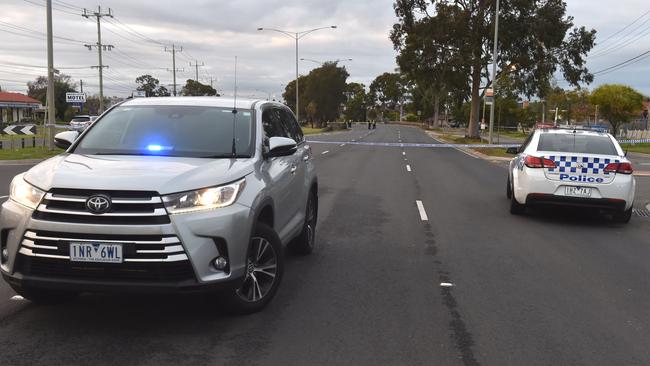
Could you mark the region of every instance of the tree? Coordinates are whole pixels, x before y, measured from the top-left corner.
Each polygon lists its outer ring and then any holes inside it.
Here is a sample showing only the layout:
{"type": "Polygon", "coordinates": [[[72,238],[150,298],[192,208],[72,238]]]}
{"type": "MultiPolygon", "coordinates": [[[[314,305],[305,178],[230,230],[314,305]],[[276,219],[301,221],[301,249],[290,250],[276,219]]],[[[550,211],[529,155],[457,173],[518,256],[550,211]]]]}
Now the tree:
{"type": "Polygon", "coordinates": [[[308,119],[311,123],[311,127],[314,128],[314,120],[317,114],[318,110],[317,104],[313,101],[310,101],[306,108],[306,111],[308,119]]]}
{"type": "Polygon", "coordinates": [[[345,93],[347,101],[345,103],[345,117],[347,120],[360,121],[366,121],[366,112],[368,105],[368,95],[365,89],[365,85],[360,83],[350,83],[347,84],[345,93]]]}
{"type": "Polygon", "coordinates": [[[376,105],[381,107],[382,112],[386,112],[387,109],[394,110],[396,109],[397,105],[403,103],[407,93],[407,82],[403,75],[399,73],[390,73],[386,72],[376,77],[369,86],[369,96],[371,101],[376,105]]]}
{"type": "Polygon", "coordinates": [[[188,96],[218,96],[217,92],[214,88],[209,85],[203,84],[197,81],[190,79],[188,79],[185,86],[181,89],[181,95],[188,96]]]}
{"type": "Polygon", "coordinates": [[[599,106],[599,114],[608,120],[612,127],[612,133],[616,135],[621,125],[627,122],[634,116],[640,116],[644,106],[644,96],[629,86],[618,84],[604,84],[597,88],[592,92],[591,99],[592,103],[599,106]]]}
{"type": "MultiPolygon", "coordinates": [[[[295,106],[296,84],[294,79],[286,85],[285,90],[283,94],[283,98],[286,104],[291,110],[296,111],[295,106]]],[[[299,78],[300,94],[299,99],[300,109],[299,116],[305,116],[306,102],[307,101],[306,94],[306,88],[308,80],[307,76],[301,75],[299,78]]]]}
{"type": "MultiPolygon", "coordinates": [[[[469,134],[473,137],[478,136],[478,124],[481,83],[492,84],[487,71],[493,45],[495,0],[468,1],[464,0],[396,0],[394,6],[398,21],[391,32],[391,39],[400,56],[405,51],[415,54],[420,53],[431,58],[425,65],[433,69],[445,68],[449,73],[441,73],[443,80],[436,85],[455,85],[457,77],[462,76],[464,80],[461,96],[467,95],[471,101],[469,121],[469,134]]],[[[593,79],[585,65],[585,56],[594,47],[595,30],[588,31],[584,28],[573,28],[573,18],[566,15],[566,3],[561,0],[501,0],[499,39],[499,52],[497,60],[498,75],[516,65],[514,86],[519,93],[528,96],[537,95],[545,97],[542,93],[548,86],[553,75],[559,68],[568,82],[576,87],[582,82],[590,83],[593,79]]],[[[411,75],[412,70],[402,70],[411,75]]]]}
{"type": "MultiPolygon", "coordinates": [[[[64,120],[66,112],[70,107],[66,100],[66,92],[76,92],[76,84],[74,83],[69,75],[61,74],[54,76],[55,111],[55,117],[60,120],[64,120]]],[[[46,105],[46,100],[48,80],[46,76],[38,76],[35,81],[29,82],[27,83],[28,89],[28,96],[38,100],[44,105],[46,105]]]]}
{"type": "Polygon", "coordinates": [[[169,96],[170,94],[167,88],[163,86],[159,85],[159,80],[147,74],[148,75],[143,75],[136,78],[135,81],[138,86],[137,86],[136,90],[140,91],[144,91],[146,97],[156,97],[169,96]]]}

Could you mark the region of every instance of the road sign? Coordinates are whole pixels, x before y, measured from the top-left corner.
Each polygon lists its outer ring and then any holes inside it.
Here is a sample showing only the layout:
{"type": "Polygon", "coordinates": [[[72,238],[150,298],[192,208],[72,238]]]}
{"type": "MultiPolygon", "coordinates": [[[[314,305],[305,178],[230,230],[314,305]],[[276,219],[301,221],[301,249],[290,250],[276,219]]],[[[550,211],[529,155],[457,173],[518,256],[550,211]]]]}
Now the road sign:
{"type": "Polygon", "coordinates": [[[494,102],[494,90],[491,88],[487,88],[485,94],[485,103],[488,105],[492,105],[494,102]]]}
{"type": "Polygon", "coordinates": [[[75,93],[69,92],[67,93],[66,94],[66,102],[69,103],[85,103],[86,101],[86,94],[84,93],[75,93]]]}
{"type": "Polygon", "coordinates": [[[7,135],[32,135],[36,134],[36,126],[34,125],[10,125],[5,128],[1,130],[0,129],[0,134],[7,135]]]}

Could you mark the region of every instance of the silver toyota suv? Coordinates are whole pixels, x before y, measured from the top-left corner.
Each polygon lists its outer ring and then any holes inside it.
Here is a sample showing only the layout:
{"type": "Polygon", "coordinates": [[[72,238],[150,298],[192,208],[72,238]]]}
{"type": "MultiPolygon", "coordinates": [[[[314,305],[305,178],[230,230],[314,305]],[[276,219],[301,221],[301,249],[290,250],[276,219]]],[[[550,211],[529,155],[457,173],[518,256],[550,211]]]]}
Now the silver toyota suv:
{"type": "Polygon", "coordinates": [[[230,309],[245,313],[259,311],[272,299],[281,281],[284,266],[283,251],[284,246],[300,254],[310,254],[314,245],[318,203],[318,185],[311,151],[293,114],[286,106],[275,102],[225,99],[212,97],[185,97],[181,98],[146,98],[129,100],[110,109],[80,135],[74,130],[56,135],[56,144],[67,149],[65,153],[45,161],[12,179],[9,200],[3,203],[0,215],[0,266],[3,277],[20,295],[34,302],[53,302],[71,298],[81,292],[183,292],[208,291],[217,294],[230,309]]]}

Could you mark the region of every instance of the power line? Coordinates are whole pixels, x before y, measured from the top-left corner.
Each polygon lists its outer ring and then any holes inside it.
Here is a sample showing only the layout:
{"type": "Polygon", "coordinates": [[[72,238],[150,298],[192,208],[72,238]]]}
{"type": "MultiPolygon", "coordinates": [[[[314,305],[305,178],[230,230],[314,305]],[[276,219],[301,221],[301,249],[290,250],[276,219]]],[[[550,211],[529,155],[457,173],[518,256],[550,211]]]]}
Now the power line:
{"type": "MultiPolygon", "coordinates": [[[[597,53],[593,55],[589,56],[589,58],[596,58],[608,55],[642,38],[650,33],[650,26],[646,28],[632,37],[634,37],[626,40],[624,39],[620,42],[616,44],[616,43],[597,53]]],[[[649,22],[650,19],[648,19],[638,27],[640,27],[649,22]]],[[[624,36],[627,37],[628,35],[624,36]]]]}
{"type": "MultiPolygon", "coordinates": [[[[26,32],[28,32],[39,35],[40,36],[44,39],[46,36],[46,34],[42,32],[29,28],[22,26],[15,25],[7,22],[1,21],[0,22],[0,26],[3,26],[11,28],[15,30],[26,32]]],[[[57,36],[53,36],[54,39],[58,39],[82,44],[85,43],[85,42],[67,37],[57,36]]]]}
{"type": "Polygon", "coordinates": [[[612,34],[605,39],[597,45],[602,45],[628,28],[647,15],[650,14],[650,10],[649,10],[643,14],[627,25],[618,31],[612,34]]]}
{"type": "MultiPolygon", "coordinates": [[[[79,14],[70,11],[58,8],[57,8],[53,6],[52,9],[60,12],[69,14],[77,16],[79,14]]],[[[22,0],[25,2],[29,3],[33,5],[42,7],[46,7],[46,5],[45,4],[34,1],[28,0],[22,0]]]]}
{"type": "Polygon", "coordinates": [[[593,73],[595,75],[601,74],[611,70],[616,72],[616,70],[612,70],[618,68],[617,70],[623,67],[619,67],[622,66],[626,67],[636,62],[640,61],[639,59],[640,59],[644,56],[650,54],[650,50],[648,50],[632,58],[615,65],[598,71],[593,73]]]}
{"type": "Polygon", "coordinates": [[[113,18],[115,22],[112,21],[108,21],[110,22],[114,25],[123,29],[123,30],[131,35],[141,39],[145,41],[157,44],[161,46],[168,46],[168,45],[162,42],[153,39],[135,30],[117,18],[113,18]]]}

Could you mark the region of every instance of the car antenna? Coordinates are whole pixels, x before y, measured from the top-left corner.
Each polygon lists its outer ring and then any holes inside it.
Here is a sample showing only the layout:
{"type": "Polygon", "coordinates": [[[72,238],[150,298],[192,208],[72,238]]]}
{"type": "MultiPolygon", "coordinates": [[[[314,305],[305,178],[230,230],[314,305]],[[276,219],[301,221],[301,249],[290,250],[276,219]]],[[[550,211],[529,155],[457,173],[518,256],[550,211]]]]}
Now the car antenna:
{"type": "Polygon", "coordinates": [[[238,112],[237,109],[237,56],[235,56],[235,70],[234,93],[234,106],[232,111],[233,115],[232,134],[232,156],[234,159],[237,155],[236,150],[236,116],[238,112]]]}

